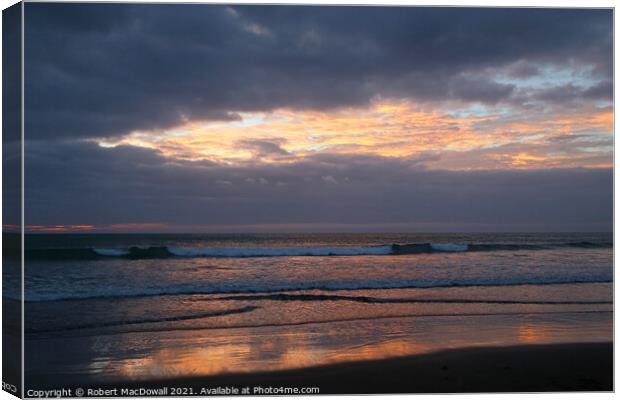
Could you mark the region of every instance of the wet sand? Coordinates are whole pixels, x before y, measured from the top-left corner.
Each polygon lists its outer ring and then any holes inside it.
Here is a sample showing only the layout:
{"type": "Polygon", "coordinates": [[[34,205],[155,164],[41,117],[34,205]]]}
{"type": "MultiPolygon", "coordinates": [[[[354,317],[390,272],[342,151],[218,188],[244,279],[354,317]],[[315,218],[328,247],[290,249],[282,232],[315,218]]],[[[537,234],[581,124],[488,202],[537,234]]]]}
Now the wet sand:
{"type": "Polygon", "coordinates": [[[147,388],[180,387],[193,388],[194,394],[199,395],[202,388],[238,388],[249,387],[254,395],[254,387],[318,387],[321,394],[398,393],[526,392],[569,391],[613,391],[613,343],[601,343],[556,344],[544,345],[526,345],[503,347],[470,348],[442,351],[429,354],[372,361],[346,363],[277,372],[178,378],[105,385],[106,388],[147,388]]]}

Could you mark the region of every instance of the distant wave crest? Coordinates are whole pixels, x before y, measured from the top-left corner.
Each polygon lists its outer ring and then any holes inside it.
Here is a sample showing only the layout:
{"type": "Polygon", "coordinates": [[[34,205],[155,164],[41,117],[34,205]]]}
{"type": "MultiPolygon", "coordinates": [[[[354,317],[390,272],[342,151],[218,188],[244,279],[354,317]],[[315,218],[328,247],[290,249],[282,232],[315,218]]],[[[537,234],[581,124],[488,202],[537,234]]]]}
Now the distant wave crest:
{"type": "Polygon", "coordinates": [[[162,246],[115,248],[108,248],[30,249],[25,252],[28,259],[51,260],[89,260],[109,258],[142,259],[185,258],[228,258],[261,257],[320,256],[354,256],[367,255],[371,256],[402,255],[433,253],[456,253],[463,252],[496,251],[542,250],[553,248],[611,248],[614,244],[607,242],[596,243],[584,241],[555,244],[518,244],[504,243],[494,244],[432,243],[392,244],[386,245],[372,246],[300,247],[184,247],[162,246]]]}

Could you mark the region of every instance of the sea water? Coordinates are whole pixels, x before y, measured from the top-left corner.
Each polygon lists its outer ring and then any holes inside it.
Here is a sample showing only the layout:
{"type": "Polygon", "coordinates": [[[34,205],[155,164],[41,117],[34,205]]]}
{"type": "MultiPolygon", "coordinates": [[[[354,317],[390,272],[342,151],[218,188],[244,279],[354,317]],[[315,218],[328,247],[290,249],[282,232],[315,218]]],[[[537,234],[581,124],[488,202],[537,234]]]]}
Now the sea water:
{"type": "MultiPolygon", "coordinates": [[[[613,235],[605,233],[517,234],[368,234],[110,235],[27,235],[25,291],[26,379],[76,382],[149,378],[282,369],[421,353],[439,349],[472,346],[612,340],[613,235]]],[[[14,270],[4,269],[4,279],[19,279],[14,270]]],[[[19,293],[3,292],[6,301],[19,298],[19,293]]]]}

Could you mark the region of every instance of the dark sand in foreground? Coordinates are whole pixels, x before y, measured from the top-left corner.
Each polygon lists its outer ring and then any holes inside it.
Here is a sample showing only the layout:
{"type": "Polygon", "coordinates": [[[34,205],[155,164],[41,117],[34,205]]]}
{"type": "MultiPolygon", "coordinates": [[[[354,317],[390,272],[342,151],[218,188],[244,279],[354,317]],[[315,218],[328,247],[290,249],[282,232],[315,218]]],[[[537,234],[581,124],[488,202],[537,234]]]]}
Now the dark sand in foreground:
{"type": "Polygon", "coordinates": [[[575,344],[530,345],[504,347],[472,348],[440,351],[436,353],[383,360],[356,362],[286,371],[155,380],[115,385],[106,385],[106,387],[158,388],[163,387],[192,387],[196,395],[201,388],[232,387],[310,387],[315,386],[320,388],[320,394],[371,393],[442,393],[477,392],[532,392],[555,391],[613,391],[613,343],[579,343],[575,344]]]}

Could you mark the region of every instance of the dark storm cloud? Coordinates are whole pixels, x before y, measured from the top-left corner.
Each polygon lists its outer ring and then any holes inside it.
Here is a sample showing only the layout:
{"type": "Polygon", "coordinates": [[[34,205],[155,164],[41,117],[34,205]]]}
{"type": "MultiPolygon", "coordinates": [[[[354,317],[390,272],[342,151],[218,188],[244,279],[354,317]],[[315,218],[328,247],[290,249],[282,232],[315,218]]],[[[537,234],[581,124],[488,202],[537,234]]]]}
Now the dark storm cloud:
{"type": "MultiPolygon", "coordinates": [[[[318,109],[363,104],[376,95],[413,98],[417,100],[457,100],[496,103],[514,95],[515,85],[497,83],[491,77],[471,74],[488,67],[499,68],[519,62],[588,65],[604,80],[611,78],[612,10],[492,9],[429,8],[246,6],[87,4],[26,4],[26,133],[32,139],[71,137],[78,138],[124,135],[130,131],[164,128],[193,119],[236,119],[238,111],[269,110],[281,106],[318,109]]],[[[575,94],[610,99],[609,89],[575,94]]]]}
{"type": "Polygon", "coordinates": [[[538,92],[536,98],[550,103],[559,104],[587,99],[606,99],[611,100],[613,93],[613,82],[609,81],[604,81],[586,89],[571,84],[549,88],[538,92]]]}
{"type": "Polygon", "coordinates": [[[347,156],[323,154],[293,164],[225,166],[204,162],[172,162],[155,151],[127,146],[107,149],[91,144],[65,144],[51,148],[41,143],[34,143],[27,148],[26,224],[86,224],[101,225],[135,223],[161,223],[176,226],[276,224],[373,224],[410,223],[449,224],[457,229],[475,224],[492,226],[497,230],[525,229],[562,230],[609,230],[612,222],[612,170],[578,170],[459,172],[423,170],[418,159],[391,159],[373,156],[347,156]]]}
{"type": "Polygon", "coordinates": [[[330,154],[328,148],[300,158],[286,151],[295,146],[283,132],[251,139],[217,138],[252,157],[233,164],[175,159],[152,149],[128,146],[105,148],[79,139],[119,137],[135,130],[157,130],[196,120],[240,121],[243,111],[269,111],[280,107],[321,110],[367,104],[374,97],[408,98],[438,110],[436,102],[503,104],[518,109],[526,104],[568,106],[611,99],[612,11],[604,10],[497,9],[251,6],[27,3],[26,8],[26,223],[36,225],[164,224],[170,226],[225,226],[264,224],[374,224],[423,223],[439,226],[465,227],[482,224],[494,230],[611,230],[612,170],[567,169],[463,172],[428,170],[423,166],[450,158],[449,152],[422,152],[414,157],[390,158],[381,156],[330,154]],[[533,89],[519,85],[519,79],[547,80],[552,70],[591,71],[591,76],[574,83],[558,80],[533,89]]]}
{"type": "Polygon", "coordinates": [[[527,78],[535,76],[540,74],[540,69],[534,65],[526,63],[517,63],[511,68],[507,71],[509,76],[515,78],[527,78]]]}

